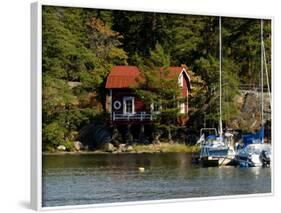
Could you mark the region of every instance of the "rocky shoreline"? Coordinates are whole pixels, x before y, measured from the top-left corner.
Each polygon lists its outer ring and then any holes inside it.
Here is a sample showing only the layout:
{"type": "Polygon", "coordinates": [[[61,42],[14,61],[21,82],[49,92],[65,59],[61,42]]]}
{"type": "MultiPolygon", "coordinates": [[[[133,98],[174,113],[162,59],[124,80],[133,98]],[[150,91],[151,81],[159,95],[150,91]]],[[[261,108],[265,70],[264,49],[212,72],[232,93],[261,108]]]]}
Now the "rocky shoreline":
{"type": "Polygon", "coordinates": [[[178,152],[189,153],[193,153],[198,152],[199,148],[198,146],[194,145],[188,145],[175,143],[171,144],[170,143],[150,144],[146,145],[134,144],[135,145],[120,144],[117,146],[115,146],[109,143],[106,144],[100,148],[95,150],[89,150],[83,149],[72,151],[67,151],[66,149],[62,149],[62,147],[53,152],[49,152],[43,151],[43,154],[46,155],[68,154],[115,154],[130,153],[134,154],[149,153],[171,153],[178,152]]]}

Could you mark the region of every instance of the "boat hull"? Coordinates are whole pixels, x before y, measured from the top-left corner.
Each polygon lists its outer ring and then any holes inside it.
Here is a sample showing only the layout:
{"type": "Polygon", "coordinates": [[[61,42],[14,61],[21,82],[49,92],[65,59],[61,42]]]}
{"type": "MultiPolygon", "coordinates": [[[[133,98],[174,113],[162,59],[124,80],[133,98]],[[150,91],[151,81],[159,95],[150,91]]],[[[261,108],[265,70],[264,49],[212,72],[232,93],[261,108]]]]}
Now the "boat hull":
{"type": "Polygon", "coordinates": [[[251,144],[239,151],[240,152],[236,155],[235,159],[237,163],[240,167],[270,167],[271,161],[271,149],[270,145],[266,144],[251,144]]]}
{"type": "Polygon", "coordinates": [[[234,158],[230,157],[202,157],[200,160],[200,164],[204,167],[214,167],[223,166],[232,165],[236,165],[235,160],[234,162],[234,158]]]}
{"type": "Polygon", "coordinates": [[[254,162],[249,159],[238,159],[236,160],[235,160],[237,165],[239,165],[241,167],[270,167],[270,160],[268,161],[262,161],[254,162]]]}

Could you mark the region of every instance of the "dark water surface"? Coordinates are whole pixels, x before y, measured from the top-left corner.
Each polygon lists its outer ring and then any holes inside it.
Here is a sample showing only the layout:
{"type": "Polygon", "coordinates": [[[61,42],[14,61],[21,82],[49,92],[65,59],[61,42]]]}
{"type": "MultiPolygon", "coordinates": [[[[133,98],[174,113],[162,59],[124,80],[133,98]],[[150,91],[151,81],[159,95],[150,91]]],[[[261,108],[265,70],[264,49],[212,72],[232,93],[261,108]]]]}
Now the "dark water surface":
{"type": "Polygon", "coordinates": [[[182,153],[173,153],[169,154],[109,154],[43,155],[43,206],[55,206],[72,205],[93,204],[114,202],[135,201],[167,199],[203,197],[212,196],[263,193],[271,192],[271,170],[268,168],[247,168],[225,167],[202,168],[198,166],[191,164],[191,155],[182,153]],[[145,167],[145,172],[139,172],[138,167],[145,167]]]}

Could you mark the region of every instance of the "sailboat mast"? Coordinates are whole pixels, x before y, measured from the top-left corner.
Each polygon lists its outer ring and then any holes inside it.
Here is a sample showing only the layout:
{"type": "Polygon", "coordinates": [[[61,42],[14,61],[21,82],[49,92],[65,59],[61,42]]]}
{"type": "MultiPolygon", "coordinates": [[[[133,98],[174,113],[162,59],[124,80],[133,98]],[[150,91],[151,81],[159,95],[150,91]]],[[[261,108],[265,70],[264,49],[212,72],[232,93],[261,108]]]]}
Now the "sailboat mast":
{"type": "Polygon", "coordinates": [[[221,140],[222,138],[222,44],[221,27],[221,15],[219,18],[219,99],[219,112],[220,116],[219,121],[219,134],[221,140]]]}
{"type": "MultiPolygon", "coordinates": [[[[264,57],[263,53],[264,49],[263,51],[263,21],[261,18],[261,128],[263,128],[264,121],[263,123],[264,117],[264,105],[263,88],[263,61],[264,63],[263,55],[264,57]]],[[[262,138],[262,144],[263,142],[263,136],[262,138]]]]}
{"type": "Polygon", "coordinates": [[[266,79],[268,92],[270,104],[270,108],[272,106],[271,95],[271,91],[270,86],[268,73],[267,66],[266,56],[265,51],[264,42],[262,42],[263,54],[264,64],[266,76],[266,79]]]}
{"type": "Polygon", "coordinates": [[[263,59],[264,61],[263,56],[263,21],[261,18],[261,124],[263,127],[263,116],[264,106],[263,101],[264,103],[263,98],[264,98],[263,95],[263,59]]]}

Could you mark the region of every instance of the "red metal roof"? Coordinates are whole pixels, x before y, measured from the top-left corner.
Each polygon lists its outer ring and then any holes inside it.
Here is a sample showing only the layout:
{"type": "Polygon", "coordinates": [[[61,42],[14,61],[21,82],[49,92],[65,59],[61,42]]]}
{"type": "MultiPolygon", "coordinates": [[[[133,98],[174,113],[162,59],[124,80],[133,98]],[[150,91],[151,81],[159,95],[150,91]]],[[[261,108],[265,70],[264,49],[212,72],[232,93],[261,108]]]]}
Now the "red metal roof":
{"type": "MultiPolygon", "coordinates": [[[[137,83],[137,78],[140,77],[140,73],[139,69],[135,66],[114,66],[111,71],[107,78],[106,87],[107,89],[120,88],[127,88],[131,87],[137,83]]],[[[182,67],[169,67],[168,70],[170,71],[167,76],[169,78],[173,78],[179,76],[183,69],[182,67]]],[[[163,70],[162,68],[159,70],[163,70]]]]}
{"type": "Polygon", "coordinates": [[[136,83],[136,79],[140,74],[140,73],[139,69],[135,66],[114,66],[111,71],[107,78],[106,87],[107,89],[116,88],[128,88],[136,83]]]}
{"type": "MultiPolygon", "coordinates": [[[[174,78],[179,76],[183,69],[182,67],[168,67],[169,73],[167,75],[168,78],[174,78]]],[[[161,68],[161,72],[163,69],[164,68],[161,68]]]]}

